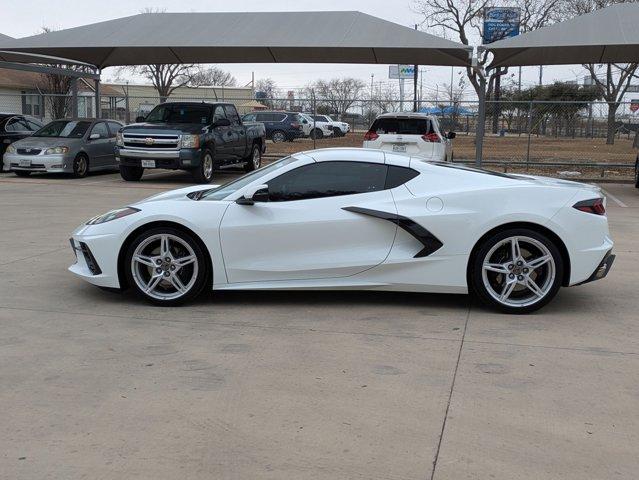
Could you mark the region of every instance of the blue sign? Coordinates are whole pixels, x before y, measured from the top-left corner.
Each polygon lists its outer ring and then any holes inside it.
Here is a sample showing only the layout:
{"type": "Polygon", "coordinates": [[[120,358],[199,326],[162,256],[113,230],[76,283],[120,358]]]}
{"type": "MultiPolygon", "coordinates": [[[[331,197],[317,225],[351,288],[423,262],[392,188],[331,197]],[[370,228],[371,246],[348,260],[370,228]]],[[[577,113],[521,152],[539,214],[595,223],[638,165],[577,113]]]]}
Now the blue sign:
{"type": "Polygon", "coordinates": [[[520,31],[520,9],[516,7],[487,7],[484,12],[483,44],[487,44],[507,38],[519,35],[520,31]]]}

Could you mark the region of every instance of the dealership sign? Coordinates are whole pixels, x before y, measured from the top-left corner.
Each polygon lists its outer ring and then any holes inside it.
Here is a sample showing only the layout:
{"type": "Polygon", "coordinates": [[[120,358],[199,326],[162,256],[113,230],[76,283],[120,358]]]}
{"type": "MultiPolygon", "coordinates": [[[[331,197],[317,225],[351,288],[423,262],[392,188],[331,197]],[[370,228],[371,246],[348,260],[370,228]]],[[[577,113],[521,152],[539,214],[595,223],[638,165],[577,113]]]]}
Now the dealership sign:
{"type": "Polygon", "coordinates": [[[483,39],[483,43],[488,44],[503,39],[519,35],[520,31],[520,9],[516,7],[489,7],[484,10],[483,39]]]}
{"type": "Polygon", "coordinates": [[[413,65],[389,65],[389,79],[405,79],[414,78],[415,73],[415,69],[413,65]]]}

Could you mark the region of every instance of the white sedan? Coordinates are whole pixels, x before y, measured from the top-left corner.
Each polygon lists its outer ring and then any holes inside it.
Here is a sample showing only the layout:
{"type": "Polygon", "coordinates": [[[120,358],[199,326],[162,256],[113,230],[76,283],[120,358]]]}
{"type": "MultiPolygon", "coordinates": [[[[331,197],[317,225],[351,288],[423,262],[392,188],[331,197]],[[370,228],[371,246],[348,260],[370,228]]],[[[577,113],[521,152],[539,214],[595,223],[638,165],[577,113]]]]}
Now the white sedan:
{"type": "Polygon", "coordinates": [[[73,232],[71,242],[78,261],[69,270],[95,285],[114,289],[133,288],[145,299],[168,306],[194,298],[204,290],[312,289],[346,289],[460,293],[474,292],[482,301],[504,312],[523,313],[538,309],[553,298],[561,286],[576,285],[605,277],[614,259],[605,208],[605,199],[598,188],[573,182],[520,175],[505,175],[375,150],[355,149],[325,149],[299,153],[282,159],[220,187],[195,186],[163,193],[126,207],[93,218],[73,232]]]}

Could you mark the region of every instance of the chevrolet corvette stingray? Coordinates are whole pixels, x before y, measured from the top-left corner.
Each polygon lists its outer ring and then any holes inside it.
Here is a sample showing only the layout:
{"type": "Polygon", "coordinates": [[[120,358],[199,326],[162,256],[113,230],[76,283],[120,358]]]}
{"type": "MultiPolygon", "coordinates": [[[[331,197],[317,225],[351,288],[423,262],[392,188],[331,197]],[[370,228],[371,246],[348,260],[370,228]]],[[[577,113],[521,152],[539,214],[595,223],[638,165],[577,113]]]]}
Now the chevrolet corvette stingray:
{"type": "Polygon", "coordinates": [[[109,289],[133,288],[144,298],[162,305],[176,305],[198,296],[204,290],[313,289],[387,290],[421,292],[474,293],[482,302],[507,313],[527,313],[540,308],[551,300],[562,286],[574,286],[605,277],[614,259],[606,214],[606,201],[599,188],[574,182],[526,175],[508,175],[444,163],[429,163],[419,158],[377,150],[339,148],[308,151],[286,157],[221,186],[194,186],[166,192],[96,217],[74,231],[70,242],[77,260],[69,270],[92,284],[109,289]]]}

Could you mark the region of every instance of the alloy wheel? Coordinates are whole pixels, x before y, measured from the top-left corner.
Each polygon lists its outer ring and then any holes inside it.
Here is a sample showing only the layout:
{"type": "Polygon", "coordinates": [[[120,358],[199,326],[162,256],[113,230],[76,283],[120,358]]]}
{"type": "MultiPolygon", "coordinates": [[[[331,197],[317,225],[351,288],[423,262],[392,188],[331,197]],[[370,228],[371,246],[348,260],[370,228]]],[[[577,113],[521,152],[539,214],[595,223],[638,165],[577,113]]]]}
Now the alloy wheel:
{"type": "Polygon", "coordinates": [[[213,171],[213,160],[210,154],[206,153],[204,158],[203,165],[203,174],[206,179],[210,179],[212,175],[213,171]]]}
{"type": "Polygon", "coordinates": [[[261,164],[261,155],[259,147],[255,147],[253,151],[253,153],[252,160],[254,169],[259,169],[261,164]]]}
{"type": "Polygon", "coordinates": [[[144,294],[157,300],[173,300],[178,299],[188,293],[196,282],[199,267],[197,257],[192,247],[184,240],[177,236],[170,234],[156,234],[148,237],[137,246],[131,258],[131,270],[132,276],[138,287],[144,294]]]}
{"type": "Polygon", "coordinates": [[[512,236],[499,241],[491,248],[483,259],[482,268],[482,277],[484,286],[491,297],[504,306],[519,308],[530,306],[544,299],[552,289],[554,284],[557,270],[554,258],[549,249],[541,242],[533,238],[525,236],[512,236]]]}

